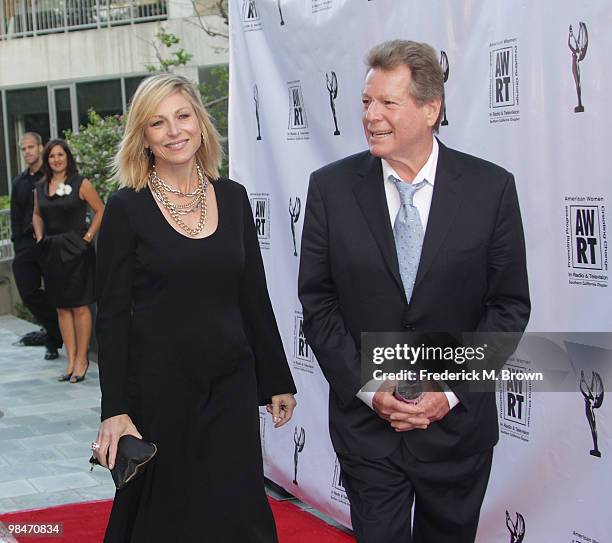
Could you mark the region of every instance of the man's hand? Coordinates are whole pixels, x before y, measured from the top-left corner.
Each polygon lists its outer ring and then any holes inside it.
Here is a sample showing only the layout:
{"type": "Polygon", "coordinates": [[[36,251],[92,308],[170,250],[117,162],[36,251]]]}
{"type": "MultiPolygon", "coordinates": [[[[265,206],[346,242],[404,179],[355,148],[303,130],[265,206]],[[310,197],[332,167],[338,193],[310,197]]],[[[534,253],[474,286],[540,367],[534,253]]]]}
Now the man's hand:
{"type": "Polygon", "coordinates": [[[404,431],[416,429],[425,429],[429,426],[430,421],[424,414],[419,404],[412,404],[400,401],[395,398],[392,392],[380,390],[373,395],[372,406],[375,412],[382,418],[390,422],[392,427],[397,431],[404,431]]]}
{"type": "Polygon", "coordinates": [[[396,412],[391,414],[389,420],[393,428],[397,431],[405,431],[415,429],[411,421],[407,416],[410,413],[412,417],[417,415],[426,419],[429,423],[441,420],[451,410],[445,392],[432,391],[430,392],[424,392],[418,403],[413,404],[402,402],[397,402],[406,406],[401,413],[396,412]]]}

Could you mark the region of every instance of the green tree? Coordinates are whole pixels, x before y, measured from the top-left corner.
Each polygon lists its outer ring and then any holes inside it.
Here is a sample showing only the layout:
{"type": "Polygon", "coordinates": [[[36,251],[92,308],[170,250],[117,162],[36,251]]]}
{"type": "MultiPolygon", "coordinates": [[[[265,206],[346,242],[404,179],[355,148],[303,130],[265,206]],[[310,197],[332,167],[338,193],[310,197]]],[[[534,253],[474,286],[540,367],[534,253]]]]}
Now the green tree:
{"type": "Polygon", "coordinates": [[[112,178],[111,170],[112,166],[111,162],[117,150],[118,145],[123,135],[124,127],[124,120],[122,116],[110,116],[103,118],[91,108],[88,113],[88,123],[86,127],[81,126],[79,132],[65,131],[65,138],[74,154],[80,174],[89,179],[105,203],[110,195],[118,189],[118,180],[112,178]]]}
{"type": "Polygon", "coordinates": [[[175,46],[179,46],[180,40],[175,34],[168,32],[164,25],[161,25],[156,33],[154,41],[149,42],[154,49],[158,64],[148,64],[144,67],[150,72],[171,72],[175,67],[184,66],[190,61],[193,55],[185,51],[185,48],[179,48],[173,51],[169,51],[175,46]]]}

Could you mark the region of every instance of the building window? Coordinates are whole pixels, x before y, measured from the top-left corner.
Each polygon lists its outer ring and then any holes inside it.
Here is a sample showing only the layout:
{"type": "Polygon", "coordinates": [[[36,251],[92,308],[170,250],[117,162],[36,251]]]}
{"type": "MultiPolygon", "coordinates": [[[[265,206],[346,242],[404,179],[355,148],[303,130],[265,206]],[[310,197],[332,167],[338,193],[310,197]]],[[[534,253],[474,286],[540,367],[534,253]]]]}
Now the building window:
{"type": "Polygon", "coordinates": [[[98,81],[82,83],[77,83],[76,88],[78,109],[79,125],[86,126],[88,123],[88,110],[92,108],[101,116],[117,115],[121,115],[123,112],[121,84],[120,78],[114,80],[98,81]]]}
{"type": "Polygon", "coordinates": [[[19,138],[26,132],[32,131],[40,134],[44,143],[50,139],[50,125],[47,87],[34,88],[6,91],[6,105],[9,149],[11,160],[11,176],[15,176],[20,171],[25,168],[19,149],[19,138]]]}
{"type": "Polygon", "coordinates": [[[128,77],[124,79],[125,83],[126,106],[126,110],[128,109],[131,99],[135,93],[139,85],[149,75],[144,75],[142,76],[128,77]]]}

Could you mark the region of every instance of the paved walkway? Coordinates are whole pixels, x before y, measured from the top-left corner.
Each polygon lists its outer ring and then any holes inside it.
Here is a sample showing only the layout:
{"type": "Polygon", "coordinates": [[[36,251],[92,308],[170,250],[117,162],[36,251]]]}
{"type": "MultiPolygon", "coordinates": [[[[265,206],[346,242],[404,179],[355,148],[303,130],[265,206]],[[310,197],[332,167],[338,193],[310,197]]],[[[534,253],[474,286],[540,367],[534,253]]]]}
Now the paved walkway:
{"type": "MultiPolygon", "coordinates": [[[[83,382],[75,384],[56,381],[67,365],[64,353],[56,361],[44,361],[44,347],[26,347],[13,345],[21,335],[39,328],[27,322],[9,315],[0,317],[0,513],[41,508],[62,504],[113,498],[114,486],[109,472],[101,467],[89,471],[90,444],[97,434],[100,412],[100,394],[97,364],[92,363],[83,382]]],[[[336,527],[345,530],[338,523],[289,495],[275,485],[268,484],[266,490],[272,497],[283,500],[289,499],[300,507],[336,527]]],[[[0,522],[0,543],[11,541],[3,536],[0,522]]]]}
{"type": "Polygon", "coordinates": [[[0,441],[0,513],[18,510],[38,508],[61,504],[111,498],[114,494],[114,486],[108,470],[98,467],[93,472],[89,471],[90,444],[97,434],[100,411],[100,397],[97,364],[91,364],[85,381],[75,384],[57,382],[56,378],[65,368],[66,360],[63,355],[56,361],[44,361],[44,347],[26,347],[13,345],[21,335],[37,328],[31,324],[11,316],[0,316],[0,441]]]}

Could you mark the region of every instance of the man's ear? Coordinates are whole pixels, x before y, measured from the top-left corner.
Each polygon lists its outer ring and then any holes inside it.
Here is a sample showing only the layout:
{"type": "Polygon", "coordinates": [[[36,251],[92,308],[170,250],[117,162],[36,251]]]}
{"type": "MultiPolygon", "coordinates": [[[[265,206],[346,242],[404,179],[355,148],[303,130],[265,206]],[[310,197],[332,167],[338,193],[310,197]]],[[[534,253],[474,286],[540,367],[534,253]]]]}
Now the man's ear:
{"type": "Polygon", "coordinates": [[[440,114],[442,103],[441,98],[437,98],[429,102],[425,103],[424,108],[427,123],[430,127],[434,126],[440,114]]]}

